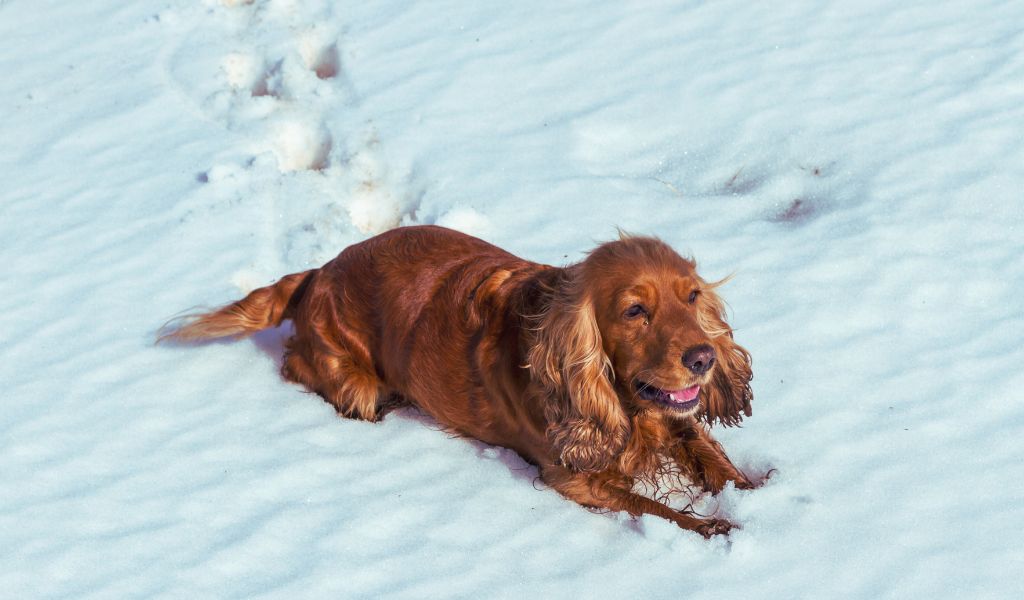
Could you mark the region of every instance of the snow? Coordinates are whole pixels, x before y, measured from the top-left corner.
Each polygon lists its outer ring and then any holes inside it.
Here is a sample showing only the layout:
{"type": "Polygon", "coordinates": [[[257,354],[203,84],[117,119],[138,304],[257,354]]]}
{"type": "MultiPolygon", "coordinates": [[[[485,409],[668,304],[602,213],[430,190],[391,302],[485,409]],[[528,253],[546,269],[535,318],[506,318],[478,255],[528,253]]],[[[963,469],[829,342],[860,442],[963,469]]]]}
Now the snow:
{"type": "Polygon", "coordinates": [[[0,265],[0,374],[4,398],[0,429],[0,587],[13,597],[624,597],[1022,597],[1023,439],[1024,238],[1024,5],[1018,2],[671,2],[359,3],[282,0],[32,2],[0,1],[0,177],[0,265]],[[325,403],[278,378],[284,327],[246,341],[189,348],[152,346],[162,322],[190,306],[220,304],[287,273],[318,266],[352,243],[395,225],[432,222],[469,232],[533,260],[564,265],[622,229],[659,236],[697,259],[706,278],[734,277],[725,288],[738,338],[754,356],[754,414],[741,429],[715,430],[729,453],[748,472],[778,471],[762,489],[706,500],[743,528],[709,542],[660,520],[588,512],[534,483],[536,473],[512,452],[444,434],[428,418],[404,411],[377,425],[339,419],[325,403]]]}

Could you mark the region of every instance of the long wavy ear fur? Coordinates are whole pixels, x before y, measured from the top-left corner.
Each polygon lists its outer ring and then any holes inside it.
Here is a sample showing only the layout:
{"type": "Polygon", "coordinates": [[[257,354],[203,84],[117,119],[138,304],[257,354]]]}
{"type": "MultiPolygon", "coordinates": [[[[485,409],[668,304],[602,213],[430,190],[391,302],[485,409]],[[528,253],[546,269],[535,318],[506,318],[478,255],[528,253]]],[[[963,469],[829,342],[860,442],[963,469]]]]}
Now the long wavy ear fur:
{"type": "Polygon", "coordinates": [[[547,434],[564,465],[578,472],[598,472],[605,469],[623,449],[629,437],[629,423],[612,385],[613,374],[610,361],[603,351],[601,334],[596,319],[592,302],[581,282],[581,270],[577,267],[570,267],[553,293],[551,301],[543,314],[537,316],[536,340],[529,353],[529,363],[533,377],[544,389],[545,414],[548,424],[547,434]]]}
{"type": "Polygon", "coordinates": [[[751,358],[749,353],[734,341],[732,329],[725,320],[725,306],[720,297],[711,290],[705,290],[702,307],[698,316],[701,326],[710,336],[716,352],[716,365],[713,370],[711,384],[704,388],[704,411],[700,417],[709,425],[713,425],[717,422],[727,426],[734,426],[739,424],[744,416],[751,416],[752,391],[750,385],[752,377],[751,358]]]}

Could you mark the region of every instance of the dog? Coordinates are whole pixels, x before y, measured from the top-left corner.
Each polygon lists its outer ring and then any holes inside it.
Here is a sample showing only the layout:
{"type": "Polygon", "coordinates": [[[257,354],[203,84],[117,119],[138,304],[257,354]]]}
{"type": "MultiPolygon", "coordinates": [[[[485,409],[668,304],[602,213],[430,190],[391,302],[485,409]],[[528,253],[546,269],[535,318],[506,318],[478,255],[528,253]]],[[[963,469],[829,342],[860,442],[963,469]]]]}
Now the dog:
{"type": "Polygon", "coordinates": [[[582,261],[562,268],[527,261],[474,237],[436,226],[413,226],[394,229],[347,248],[321,268],[291,274],[215,311],[185,316],[164,330],[159,340],[183,342],[246,335],[292,320],[295,333],[286,343],[282,375],[321,396],[343,416],[374,421],[396,406],[414,406],[453,432],[513,450],[538,469],[541,480],[567,498],[586,507],[660,516],[706,537],[726,533],[734,526],[727,520],[681,511],[634,491],[636,482],[656,480],[664,463],[671,462],[691,483],[716,494],[731,481],[741,490],[756,484],[735,466],[709,432],[711,424],[735,425],[751,413],[751,357],[735,340],[716,287],[697,275],[695,264],[656,238],[628,236],[596,246],[582,261]]]}

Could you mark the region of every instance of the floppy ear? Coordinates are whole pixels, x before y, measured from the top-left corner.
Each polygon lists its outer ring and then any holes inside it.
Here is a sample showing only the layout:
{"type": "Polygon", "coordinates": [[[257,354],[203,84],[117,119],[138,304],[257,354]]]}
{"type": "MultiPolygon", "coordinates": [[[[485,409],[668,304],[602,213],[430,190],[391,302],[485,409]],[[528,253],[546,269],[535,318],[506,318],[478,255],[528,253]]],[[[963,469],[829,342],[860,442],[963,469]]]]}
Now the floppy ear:
{"type": "Polygon", "coordinates": [[[613,374],[610,361],[603,351],[601,334],[596,319],[593,304],[586,289],[579,281],[580,270],[570,268],[543,314],[538,316],[535,342],[529,352],[529,365],[533,379],[542,387],[548,438],[552,443],[562,464],[575,471],[598,472],[607,468],[622,450],[629,437],[629,423],[612,385],[613,374]]]}
{"type": "Polygon", "coordinates": [[[698,316],[701,326],[710,336],[715,349],[716,360],[710,384],[703,389],[704,411],[701,416],[709,425],[714,425],[716,421],[728,426],[738,425],[744,416],[751,416],[752,391],[750,385],[752,374],[750,354],[733,340],[733,331],[724,318],[724,304],[719,296],[708,289],[704,294],[703,302],[698,316]]]}

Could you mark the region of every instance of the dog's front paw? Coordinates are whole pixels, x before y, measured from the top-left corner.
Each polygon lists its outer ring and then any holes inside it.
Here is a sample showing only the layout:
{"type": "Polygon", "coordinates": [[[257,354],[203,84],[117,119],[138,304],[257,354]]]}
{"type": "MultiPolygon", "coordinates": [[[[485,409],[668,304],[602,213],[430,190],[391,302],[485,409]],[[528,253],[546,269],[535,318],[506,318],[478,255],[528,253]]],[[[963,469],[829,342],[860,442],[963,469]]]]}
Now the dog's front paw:
{"type": "Polygon", "coordinates": [[[700,534],[706,538],[710,538],[715,535],[728,535],[734,528],[738,529],[739,527],[728,521],[723,519],[709,518],[696,527],[696,532],[700,534]]]}

